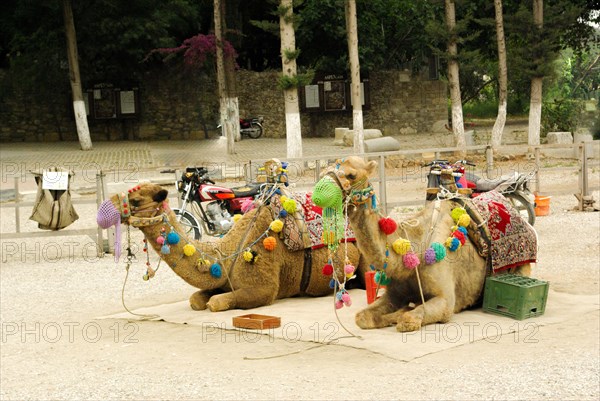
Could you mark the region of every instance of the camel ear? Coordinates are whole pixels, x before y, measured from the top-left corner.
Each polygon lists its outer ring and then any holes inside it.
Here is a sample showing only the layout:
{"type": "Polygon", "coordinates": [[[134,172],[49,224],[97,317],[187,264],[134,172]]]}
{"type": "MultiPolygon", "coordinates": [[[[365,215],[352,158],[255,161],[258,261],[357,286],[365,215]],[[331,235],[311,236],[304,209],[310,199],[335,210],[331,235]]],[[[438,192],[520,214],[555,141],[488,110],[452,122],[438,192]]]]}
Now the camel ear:
{"type": "Polygon", "coordinates": [[[160,191],[153,196],[153,201],[158,202],[162,202],[166,199],[168,195],[168,191],[164,189],[161,189],[160,191]]]}
{"type": "Polygon", "coordinates": [[[370,161],[367,163],[367,167],[366,170],[368,174],[368,176],[371,176],[376,170],[378,164],[377,161],[370,161]]]}

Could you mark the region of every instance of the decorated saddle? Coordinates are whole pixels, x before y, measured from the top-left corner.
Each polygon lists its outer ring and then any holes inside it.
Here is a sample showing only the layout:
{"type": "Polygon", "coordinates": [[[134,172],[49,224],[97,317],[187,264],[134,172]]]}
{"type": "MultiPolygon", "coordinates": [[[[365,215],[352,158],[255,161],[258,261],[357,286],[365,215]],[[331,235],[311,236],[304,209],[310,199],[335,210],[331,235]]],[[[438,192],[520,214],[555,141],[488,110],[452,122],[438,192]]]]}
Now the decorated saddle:
{"type": "Polygon", "coordinates": [[[467,230],[470,238],[477,248],[480,256],[487,258],[493,271],[496,272],[537,261],[537,236],[535,231],[521,216],[508,199],[496,191],[491,191],[463,201],[465,208],[471,217],[471,223],[467,230]]]}
{"type": "MultiPolygon", "coordinates": [[[[275,195],[270,198],[270,205],[274,216],[284,223],[283,228],[280,235],[283,241],[290,251],[296,251],[308,248],[317,249],[325,246],[323,240],[323,231],[322,208],[314,204],[312,200],[312,194],[309,192],[289,192],[288,195],[275,195]],[[289,199],[294,199],[295,208],[290,209],[289,202],[286,204],[289,199]]],[[[346,232],[345,239],[350,242],[355,241],[355,236],[350,227],[346,225],[346,232]]]]}

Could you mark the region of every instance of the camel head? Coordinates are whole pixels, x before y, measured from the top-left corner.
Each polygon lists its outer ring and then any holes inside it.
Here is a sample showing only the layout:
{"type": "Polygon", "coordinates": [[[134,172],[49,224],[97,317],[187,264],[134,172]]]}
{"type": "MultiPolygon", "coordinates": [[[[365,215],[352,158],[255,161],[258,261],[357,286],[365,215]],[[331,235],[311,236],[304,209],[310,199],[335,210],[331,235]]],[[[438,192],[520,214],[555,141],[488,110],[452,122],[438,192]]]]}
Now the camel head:
{"type": "Polygon", "coordinates": [[[368,186],[369,178],[375,171],[377,167],[377,162],[373,161],[365,162],[365,159],[355,156],[351,156],[337,161],[333,171],[338,178],[343,190],[346,191],[353,189],[359,190],[368,186]]]}
{"type": "Polygon", "coordinates": [[[159,186],[151,183],[143,183],[130,189],[126,192],[116,194],[101,204],[98,211],[97,220],[98,224],[103,228],[107,228],[120,223],[129,224],[130,217],[145,218],[154,217],[158,215],[160,211],[169,208],[166,202],[168,191],[159,186]]]}

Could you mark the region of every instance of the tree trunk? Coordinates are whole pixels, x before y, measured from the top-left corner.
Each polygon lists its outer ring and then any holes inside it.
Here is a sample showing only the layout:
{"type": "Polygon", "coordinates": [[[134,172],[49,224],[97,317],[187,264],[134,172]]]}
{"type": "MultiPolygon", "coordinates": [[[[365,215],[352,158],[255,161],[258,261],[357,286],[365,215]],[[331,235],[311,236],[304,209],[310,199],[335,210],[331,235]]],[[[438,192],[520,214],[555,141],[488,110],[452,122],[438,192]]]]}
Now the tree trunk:
{"type": "Polygon", "coordinates": [[[347,35],[349,59],[350,63],[351,81],[351,101],[353,109],[354,154],[360,154],[364,153],[364,135],[363,118],[361,96],[360,68],[358,52],[357,17],[356,4],[356,0],[347,0],[346,5],[346,17],[347,35]]]}
{"type": "Polygon", "coordinates": [[[237,98],[230,98],[225,70],[223,43],[222,11],[221,4],[222,0],[214,0],[214,20],[215,28],[216,50],[217,79],[220,104],[220,116],[222,131],[227,140],[227,154],[235,154],[235,128],[237,124],[239,133],[239,120],[234,120],[237,107],[237,98]]]}
{"type": "MultiPolygon", "coordinates": [[[[294,86],[284,90],[286,129],[287,158],[298,158],[302,157],[302,146],[301,125],[298,98],[298,88],[294,86]]],[[[282,63],[282,71],[284,76],[297,77],[296,57],[288,58],[286,55],[294,54],[296,50],[295,43],[295,33],[293,23],[293,11],[292,0],[281,0],[280,7],[286,10],[285,14],[280,16],[281,55],[282,63]]]]}
{"type": "Polygon", "coordinates": [[[498,78],[499,86],[499,97],[498,114],[492,130],[492,134],[491,143],[493,149],[497,148],[501,145],[502,135],[505,125],[507,113],[507,58],[503,22],[502,0],[494,0],[497,38],[498,54],[498,62],[499,74],[498,78]]]}
{"type": "Polygon", "coordinates": [[[80,144],[82,150],[92,150],[92,143],[88,125],[85,104],[83,98],[79,67],[78,62],[78,53],[74,20],[72,11],[71,0],[63,0],[63,9],[68,56],[70,77],[70,81],[72,92],[74,113],[78,137],[80,144]]]}
{"type": "MultiPolygon", "coordinates": [[[[531,91],[529,116],[528,145],[540,145],[540,132],[542,108],[542,85],[543,77],[533,77],[531,81],[531,91]]],[[[533,0],[533,16],[536,29],[541,30],[543,27],[543,0],[533,0]]]]}
{"type": "Polygon", "coordinates": [[[466,156],[466,143],[465,138],[463,117],[459,79],[459,67],[457,59],[457,43],[455,35],[455,5],[454,0],[445,0],[446,22],[448,30],[450,34],[448,44],[448,51],[449,55],[448,62],[448,76],[451,102],[452,116],[452,127],[456,146],[458,149],[457,156],[463,158],[466,156]]]}

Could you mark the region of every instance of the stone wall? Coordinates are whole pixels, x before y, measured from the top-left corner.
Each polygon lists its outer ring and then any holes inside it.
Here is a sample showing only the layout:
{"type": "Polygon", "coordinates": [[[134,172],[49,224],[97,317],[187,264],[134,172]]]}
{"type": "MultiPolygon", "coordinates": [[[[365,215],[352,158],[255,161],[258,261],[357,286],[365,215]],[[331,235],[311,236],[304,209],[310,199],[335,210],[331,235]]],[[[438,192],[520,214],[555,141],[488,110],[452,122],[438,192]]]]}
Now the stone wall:
{"type": "MultiPolygon", "coordinates": [[[[187,71],[160,70],[147,72],[142,81],[138,83],[140,98],[140,114],[138,118],[129,120],[88,120],[93,141],[116,140],[153,140],[214,138],[221,134],[216,129],[219,105],[214,77],[187,71]]],[[[387,135],[443,131],[443,126],[447,121],[447,103],[446,86],[444,82],[414,79],[399,71],[370,73],[371,108],[363,112],[365,128],[377,128],[387,135]]],[[[3,92],[0,96],[0,141],[42,141],[77,140],[70,98],[70,89],[67,82],[53,91],[52,96],[18,91],[12,86],[8,74],[0,72],[0,84],[3,92]]],[[[285,138],[285,115],[282,91],[277,88],[278,71],[256,72],[241,70],[237,72],[237,89],[241,117],[263,115],[264,119],[265,137],[285,138]]],[[[335,127],[352,127],[352,110],[341,112],[301,113],[303,137],[333,137],[335,127]]]]}

